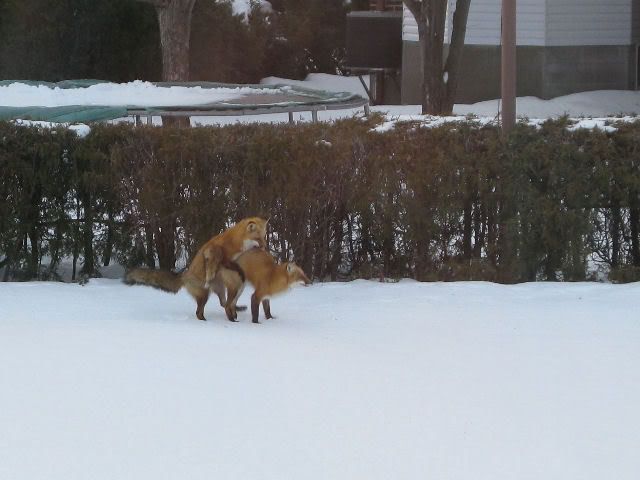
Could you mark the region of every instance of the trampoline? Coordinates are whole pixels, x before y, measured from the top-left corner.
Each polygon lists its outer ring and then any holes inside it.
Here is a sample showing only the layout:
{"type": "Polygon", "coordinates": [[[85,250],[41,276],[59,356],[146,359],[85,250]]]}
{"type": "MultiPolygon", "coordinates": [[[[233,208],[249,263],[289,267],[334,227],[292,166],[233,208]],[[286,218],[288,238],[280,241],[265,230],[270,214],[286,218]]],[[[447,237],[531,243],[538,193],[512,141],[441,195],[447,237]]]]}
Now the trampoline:
{"type": "Polygon", "coordinates": [[[127,84],[119,84],[95,80],[69,80],[58,83],[4,80],[0,82],[0,120],[26,120],[71,123],[113,120],[132,116],[139,125],[144,117],[150,125],[153,116],[171,117],[218,116],[235,116],[288,113],[290,123],[295,112],[311,112],[313,122],[318,120],[318,111],[353,109],[363,108],[365,115],[369,115],[369,100],[361,96],[348,92],[333,92],[288,85],[227,84],[208,82],[134,82],[127,84]],[[143,92],[152,92],[156,95],[143,101],[143,92]],[[136,98],[137,88],[142,94],[136,98]],[[161,102],[153,103],[157,98],[161,98],[161,102]]]}

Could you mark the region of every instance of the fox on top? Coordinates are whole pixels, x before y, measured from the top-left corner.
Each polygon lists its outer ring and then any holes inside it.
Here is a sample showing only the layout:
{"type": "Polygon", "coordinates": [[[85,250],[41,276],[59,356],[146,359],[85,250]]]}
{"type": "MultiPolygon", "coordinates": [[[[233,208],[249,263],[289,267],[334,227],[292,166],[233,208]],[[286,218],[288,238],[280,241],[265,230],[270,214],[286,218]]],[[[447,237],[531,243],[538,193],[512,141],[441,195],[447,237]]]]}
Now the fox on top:
{"type": "Polygon", "coordinates": [[[249,217],[241,220],[225,231],[213,237],[200,248],[187,268],[181,273],[166,270],[143,268],[136,268],[126,274],[124,282],[131,285],[136,284],[147,285],[176,294],[183,286],[195,300],[197,305],[196,316],[199,320],[207,320],[204,316],[204,308],[212,291],[218,296],[220,304],[225,310],[228,320],[237,322],[237,311],[245,310],[247,306],[238,306],[237,302],[247,280],[253,285],[255,290],[251,299],[252,321],[258,324],[259,308],[261,301],[266,318],[272,318],[270,307],[269,298],[280,293],[287,291],[291,285],[298,283],[311,284],[310,280],[299,266],[292,262],[278,264],[267,251],[266,232],[268,220],[258,217],[249,217]]]}

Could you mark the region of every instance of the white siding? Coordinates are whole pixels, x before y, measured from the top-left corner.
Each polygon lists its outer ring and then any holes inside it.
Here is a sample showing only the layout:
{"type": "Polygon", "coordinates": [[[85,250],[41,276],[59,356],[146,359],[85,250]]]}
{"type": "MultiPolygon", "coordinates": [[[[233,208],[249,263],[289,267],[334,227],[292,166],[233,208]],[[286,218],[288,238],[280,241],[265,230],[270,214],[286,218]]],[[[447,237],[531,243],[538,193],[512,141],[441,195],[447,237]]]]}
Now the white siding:
{"type": "Polygon", "coordinates": [[[418,33],[417,24],[414,17],[411,13],[407,8],[403,6],[403,40],[408,41],[419,41],[418,33]]]}
{"type": "Polygon", "coordinates": [[[554,46],[583,45],[629,45],[631,41],[632,0],[547,0],[547,45],[554,46]]]}
{"type": "MultiPolygon", "coordinates": [[[[598,45],[628,45],[632,43],[632,22],[635,26],[633,37],[635,41],[640,35],[640,15],[635,11],[635,24],[632,20],[632,3],[639,0],[518,0],[517,7],[517,45],[545,46],[598,45]]],[[[473,45],[499,45],[501,28],[500,24],[501,8],[501,0],[471,0],[465,43],[473,45]]],[[[418,41],[417,25],[411,13],[405,8],[403,26],[403,40],[418,41]]],[[[447,22],[447,35],[450,35],[450,28],[455,0],[449,0],[449,8],[447,22]]]]}
{"type": "MultiPolygon", "coordinates": [[[[501,0],[471,0],[465,43],[479,45],[500,45],[500,22],[501,0]]],[[[545,37],[545,0],[518,0],[517,21],[517,40],[519,45],[544,45],[545,37]]],[[[418,41],[418,32],[415,20],[409,11],[405,7],[403,26],[403,40],[418,41]]],[[[448,0],[447,27],[447,37],[449,37],[455,4],[455,0],[448,0]]]]}

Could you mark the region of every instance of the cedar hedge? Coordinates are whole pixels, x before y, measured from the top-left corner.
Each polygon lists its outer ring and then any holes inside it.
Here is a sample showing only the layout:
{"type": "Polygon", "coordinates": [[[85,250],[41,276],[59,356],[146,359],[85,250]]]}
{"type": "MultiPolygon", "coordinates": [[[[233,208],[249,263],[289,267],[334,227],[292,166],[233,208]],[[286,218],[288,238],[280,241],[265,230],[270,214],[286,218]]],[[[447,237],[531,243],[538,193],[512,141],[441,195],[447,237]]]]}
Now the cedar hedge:
{"type": "Polygon", "coordinates": [[[263,124],[183,129],[95,124],[87,137],[81,138],[63,128],[52,130],[0,122],[0,272],[3,280],[55,279],[61,259],[72,258],[74,275],[97,276],[98,267],[116,260],[127,266],[144,265],[174,268],[184,263],[200,244],[236,220],[249,215],[270,216],[269,244],[281,259],[295,259],[315,279],[389,278],[410,277],[419,280],[487,280],[507,283],[540,280],[595,280],[594,265],[604,265],[612,282],[640,281],[640,122],[617,124],[615,131],[567,129],[568,119],[548,121],[539,128],[520,124],[506,141],[497,128],[469,121],[428,129],[406,122],[385,133],[372,130],[379,118],[353,119],[327,124],[272,125],[263,124]]]}

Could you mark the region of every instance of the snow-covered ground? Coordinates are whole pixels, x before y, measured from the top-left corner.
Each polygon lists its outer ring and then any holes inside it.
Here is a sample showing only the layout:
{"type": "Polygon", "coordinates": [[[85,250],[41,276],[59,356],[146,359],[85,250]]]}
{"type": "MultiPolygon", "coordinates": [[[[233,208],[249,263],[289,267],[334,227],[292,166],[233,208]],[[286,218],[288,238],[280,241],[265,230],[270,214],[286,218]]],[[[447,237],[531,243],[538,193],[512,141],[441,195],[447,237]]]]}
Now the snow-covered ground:
{"type": "Polygon", "coordinates": [[[253,325],[245,311],[236,325],[225,320],[222,309],[211,301],[206,312],[209,322],[194,320],[194,304],[183,291],[175,296],[145,287],[128,287],[115,280],[102,279],[85,285],[54,283],[0,283],[0,479],[89,479],[403,479],[634,480],[640,477],[640,309],[640,284],[542,283],[505,286],[487,283],[420,283],[408,281],[392,284],[364,281],[319,284],[297,289],[271,302],[276,319],[253,325]]]}

